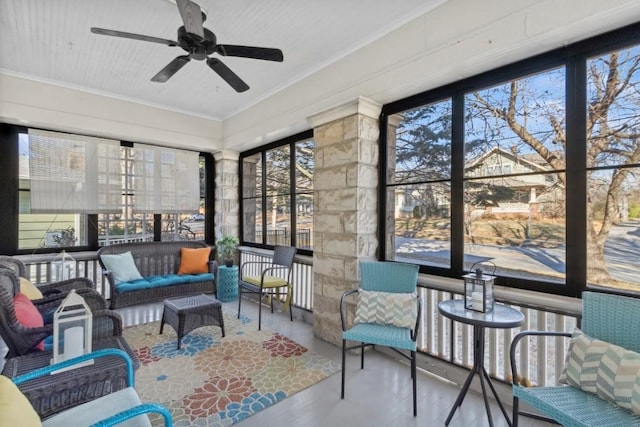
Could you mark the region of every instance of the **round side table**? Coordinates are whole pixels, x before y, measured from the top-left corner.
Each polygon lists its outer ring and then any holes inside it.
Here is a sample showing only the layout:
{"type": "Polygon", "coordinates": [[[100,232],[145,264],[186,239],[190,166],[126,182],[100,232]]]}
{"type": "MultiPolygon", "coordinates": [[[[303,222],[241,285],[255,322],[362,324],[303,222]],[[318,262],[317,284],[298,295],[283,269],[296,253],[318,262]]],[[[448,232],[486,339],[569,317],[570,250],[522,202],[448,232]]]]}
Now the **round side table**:
{"type": "Polygon", "coordinates": [[[217,299],[224,302],[233,301],[238,297],[238,266],[234,266],[228,267],[223,265],[218,267],[217,286],[217,299]]]}
{"type": "Polygon", "coordinates": [[[474,363],[457,399],[445,422],[445,426],[448,426],[455,412],[461,405],[468,390],[474,376],[478,373],[490,427],[494,425],[488,399],[485,380],[493,394],[506,420],[508,426],[513,426],[505,408],[500,399],[484,365],[484,345],[486,328],[514,328],[519,326],[525,321],[523,313],[510,307],[500,304],[495,304],[493,311],[485,313],[477,312],[465,309],[463,299],[441,301],[438,305],[438,310],[444,316],[450,319],[473,326],[474,340],[474,363]]]}

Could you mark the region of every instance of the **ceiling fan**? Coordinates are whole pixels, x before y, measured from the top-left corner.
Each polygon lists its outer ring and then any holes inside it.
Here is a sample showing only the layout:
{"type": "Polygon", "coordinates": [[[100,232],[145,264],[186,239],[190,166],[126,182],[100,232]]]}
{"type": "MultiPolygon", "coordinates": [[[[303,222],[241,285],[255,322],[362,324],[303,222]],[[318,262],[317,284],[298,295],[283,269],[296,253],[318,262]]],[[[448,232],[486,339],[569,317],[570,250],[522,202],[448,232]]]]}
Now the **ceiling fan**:
{"type": "Polygon", "coordinates": [[[202,10],[199,5],[189,0],[175,0],[182,18],[184,25],[178,28],[177,35],[178,41],[119,31],[93,27],[91,29],[92,33],[157,43],[181,47],[188,54],[178,56],[168,64],[153,77],[150,81],[164,83],[192,59],[199,60],[206,60],[208,66],[238,92],[243,92],[249,89],[248,85],[236,74],[217,58],[208,56],[216,53],[223,56],[240,57],[280,62],[284,61],[281,49],[223,44],[217,44],[217,39],[214,33],[203,27],[203,23],[206,19],[206,15],[202,10]]]}

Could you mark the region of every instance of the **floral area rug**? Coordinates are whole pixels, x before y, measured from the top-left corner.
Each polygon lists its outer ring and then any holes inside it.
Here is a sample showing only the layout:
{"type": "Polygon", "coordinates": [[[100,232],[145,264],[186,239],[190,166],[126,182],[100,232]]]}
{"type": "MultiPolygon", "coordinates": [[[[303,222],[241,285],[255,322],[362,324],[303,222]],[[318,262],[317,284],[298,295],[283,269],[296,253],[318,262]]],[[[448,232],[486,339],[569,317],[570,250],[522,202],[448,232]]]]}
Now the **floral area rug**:
{"type": "MultiPolygon", "coordinates": [[[[172,414],[175,426],[230,426],[326,378],[340,369],[338,364],[322,356],[313,353],[285,336],[265,329],[258,331],[256,323],[243,316],[238,320],[235,315],[223,310],[226,336],[222,338],[220,328],[212,326],[199,328],[184,336],[180,350],[176,349],[177,335],[171,326],[165,325],[163,334],[159,335],[160,321],[127,328],[122,332],[142,364],[135,374],[136,390],[143,401],[161,403],[168,407],[172,414]]],[[[153,425],[163,425],[162,418],[151,416],[153,425]]]]}

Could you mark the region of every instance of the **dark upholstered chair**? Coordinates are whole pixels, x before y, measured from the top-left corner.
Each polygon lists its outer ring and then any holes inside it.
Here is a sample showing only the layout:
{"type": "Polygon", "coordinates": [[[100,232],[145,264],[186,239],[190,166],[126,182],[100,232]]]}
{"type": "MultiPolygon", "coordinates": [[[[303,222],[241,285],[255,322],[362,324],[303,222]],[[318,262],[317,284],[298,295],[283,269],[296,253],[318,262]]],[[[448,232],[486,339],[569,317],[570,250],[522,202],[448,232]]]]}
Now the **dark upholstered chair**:
{"type": "Polygon", "coordinates": [[[379,345],[388,347],[410,361],[413,395],[413,414],[417,417],[416,362],[416,342],[421,312],[421,301],[416,291],[418,274],[418,265],[391,262],[360,262],[360,287],[344,293],[341,299],[340,309],[342,328],[342,367],[341,398],[344,399],[345,383],[345,369],[346,351],[359,348],[361,357],[361,369],[364,369],[364,359],[365,347],[379,345]],[[348,295],[358,293],[355,317],[351,328],[347,326],[346,304],[348,295]],[[357,345],[347,346],[347,341],[356,341],[357,345]]]}
{"type": "Polygon", "coordinates": [[[267,295],[270,299],[271,313],[274,309],[273,302],[274,298],[285,296],[285,306],[289,310],[291,322],[293,319],[291,307],[292,306],[293,290],[291,282],[291,277],[296,250],[296,247],[284,246],[276,246],[274,250],[272,261],[251,261],[243,263],[240,269],[238,306],[238,319],[240,315],[242,296],[244,294],[257,294],[259,299],[259,310],[258,329],[261,330],[261,321],[262,299],[267,295]],[[248,272],[253,272],[257,268],[259,273],[256,275],[248,272]]]}

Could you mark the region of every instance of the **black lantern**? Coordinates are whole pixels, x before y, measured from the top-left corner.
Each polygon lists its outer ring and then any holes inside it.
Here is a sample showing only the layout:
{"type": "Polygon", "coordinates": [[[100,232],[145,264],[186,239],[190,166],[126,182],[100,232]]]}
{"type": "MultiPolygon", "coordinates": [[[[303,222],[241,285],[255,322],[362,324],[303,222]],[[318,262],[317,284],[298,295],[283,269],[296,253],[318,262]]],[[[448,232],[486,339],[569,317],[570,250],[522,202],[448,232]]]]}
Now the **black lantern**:
{"type": "MultiPolygon", "coordinates": [[[[464,283],[465,309],[485,313],[493,311],[494,301],[493,291],[495,276],[483,272],[481,268],[474,269],[477,263],[472,265],[471,272],[463,276],[464,283]]],[[[495,265],[492,271],[495,272],[495,265]]]]}

